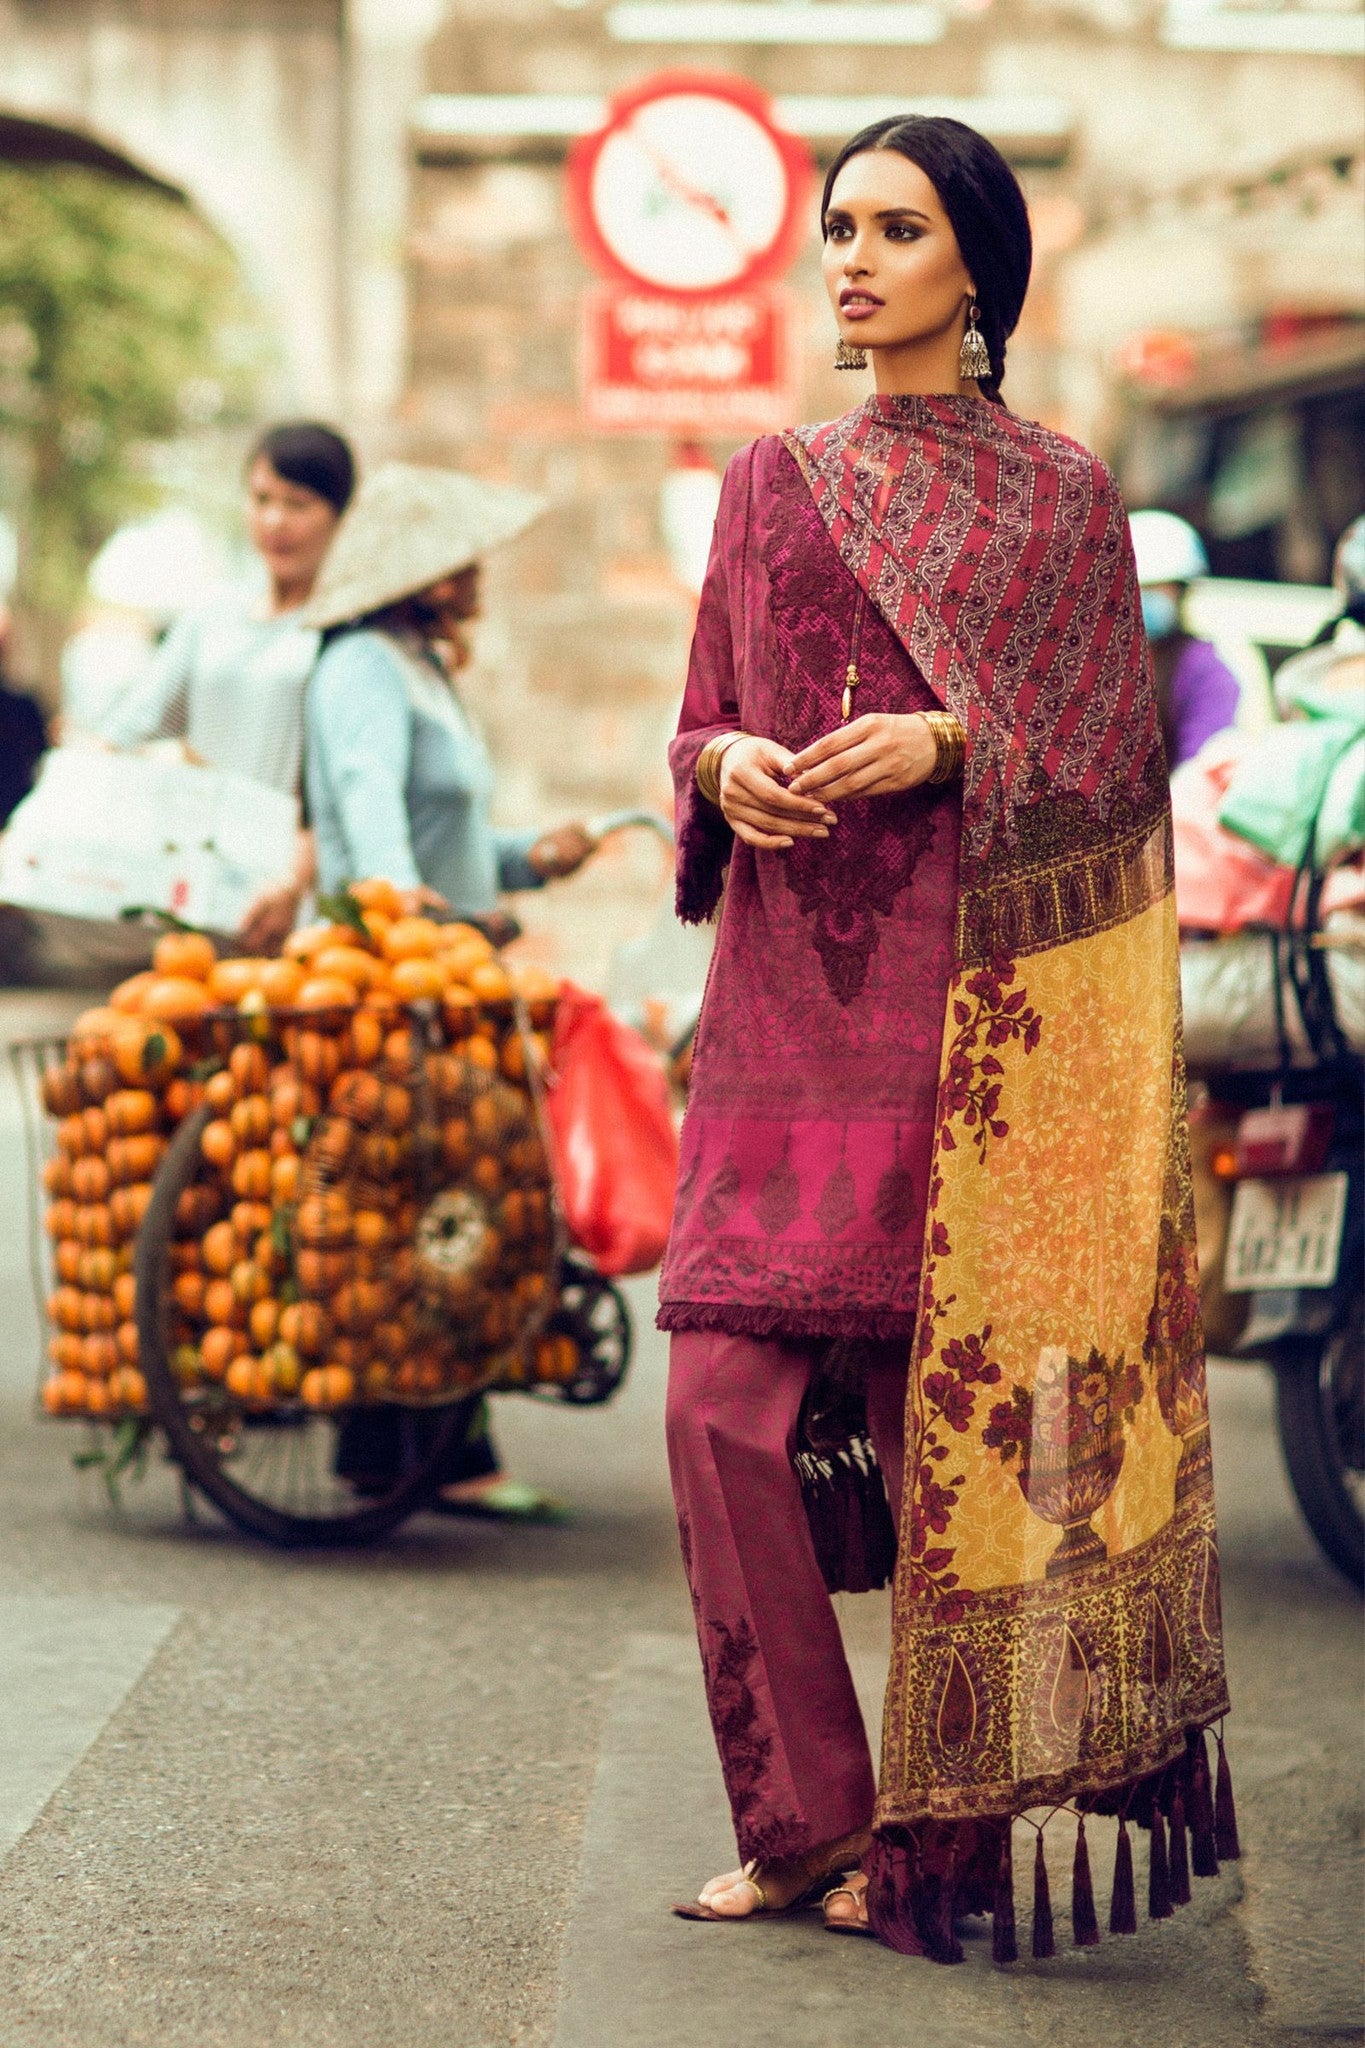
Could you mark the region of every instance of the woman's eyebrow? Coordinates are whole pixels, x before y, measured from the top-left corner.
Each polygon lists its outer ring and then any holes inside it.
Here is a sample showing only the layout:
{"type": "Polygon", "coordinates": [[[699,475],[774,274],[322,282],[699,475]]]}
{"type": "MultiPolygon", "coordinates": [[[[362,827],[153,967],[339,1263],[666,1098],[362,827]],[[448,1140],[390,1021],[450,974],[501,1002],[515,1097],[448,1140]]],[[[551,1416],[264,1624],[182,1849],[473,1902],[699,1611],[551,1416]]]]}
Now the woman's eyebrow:
{"type": "Polygon", "coordinates": [[[874,215],[874,219],[881,221],[904,218],[909,218],[919,220],[929,224],[929,217],[916,209],[899,207],[880,210],[874,215]]]}

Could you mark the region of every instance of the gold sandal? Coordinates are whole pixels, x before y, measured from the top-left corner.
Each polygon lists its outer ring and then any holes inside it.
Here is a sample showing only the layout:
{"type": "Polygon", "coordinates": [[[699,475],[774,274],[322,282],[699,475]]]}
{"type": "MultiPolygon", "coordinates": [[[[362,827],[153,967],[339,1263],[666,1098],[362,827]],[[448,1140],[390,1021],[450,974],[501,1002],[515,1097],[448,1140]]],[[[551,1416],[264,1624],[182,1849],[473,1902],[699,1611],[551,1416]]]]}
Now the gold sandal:
{"type": "Polygon", "coordinates": [[[823,1894],[822,1904],[824,1930],[839,1934],[870,1938],[875,1938],[867,1913],[867,1885],[865,1880],[861,1887],[856,1888],[849,1884],[838,1885],[823,1894]],[[853,1919],[832,1919],[827,1912],[829,1901],[838,1896],[848,1897],[862,1917],[853,1919]]]}
{"type": "Polygon", "coordinates": [[[720,1914],[700,1899],[672,1906],[671,1910],[677,1917],[698,1921],[728,1921],[743,1922],[762,1917],[782,1917],[807,1909],[825,1899],[830,1878],[847,1874],[848,1866],[845,1855],[808,1882],[790,1901],[780,1906],[771,1906],[759,1875],[762,1866],[754,1859],[745,1864],[739,1882],[747,1884],[755,1895],[755,1910],[746,1914],[720,1914]]]}

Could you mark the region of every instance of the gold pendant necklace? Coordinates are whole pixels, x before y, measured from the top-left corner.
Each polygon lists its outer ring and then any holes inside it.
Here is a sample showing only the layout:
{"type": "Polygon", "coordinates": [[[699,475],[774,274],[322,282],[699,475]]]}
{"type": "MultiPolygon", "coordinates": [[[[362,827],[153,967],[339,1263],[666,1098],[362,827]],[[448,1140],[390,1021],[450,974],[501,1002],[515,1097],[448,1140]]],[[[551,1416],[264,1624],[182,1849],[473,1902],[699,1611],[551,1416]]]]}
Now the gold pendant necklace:
{"type": "Polygon", "coordinates": [[[847,665],[841,703],[841,724],[847,724],[853,715],[855,691],[860,687],[861,679],[857,665],[866,597],[863,587],[859,584],[851,637],[850,657],[847,665]]]}

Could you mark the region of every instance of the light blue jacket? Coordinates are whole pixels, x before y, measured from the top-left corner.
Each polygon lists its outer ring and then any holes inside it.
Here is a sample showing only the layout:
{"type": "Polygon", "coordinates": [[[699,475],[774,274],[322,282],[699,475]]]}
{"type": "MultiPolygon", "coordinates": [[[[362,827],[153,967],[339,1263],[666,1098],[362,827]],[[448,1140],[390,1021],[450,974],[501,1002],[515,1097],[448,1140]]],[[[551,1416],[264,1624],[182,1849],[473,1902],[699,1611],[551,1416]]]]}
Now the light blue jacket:
{"type": "Polygon", "coordinates": [[[327,892],[349,881],[378,876],[406,890],[424,882],[444,896],[457,914],[482,914],[496,907],[499,891],[535,888],[542,882],[527,858],[538,833],[497,831],[488,820],[495,776],[486,748],[440,668],[415,645],[363,628],[343,634],[325,647],[307,688],[305,732],[305,777],[310,820],[315,830],[320,887],[327,892]]]}

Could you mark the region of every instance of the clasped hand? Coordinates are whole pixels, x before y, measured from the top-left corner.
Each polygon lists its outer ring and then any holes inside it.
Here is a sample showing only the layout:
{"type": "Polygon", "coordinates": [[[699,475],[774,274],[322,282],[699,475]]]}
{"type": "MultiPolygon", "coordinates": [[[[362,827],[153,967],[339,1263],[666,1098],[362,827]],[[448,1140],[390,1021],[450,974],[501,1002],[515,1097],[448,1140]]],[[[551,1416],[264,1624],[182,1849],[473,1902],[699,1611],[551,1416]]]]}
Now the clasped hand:
{"type": "Polygon", "coordinates": [[[920,714],[871,713],[838,728],[795,755],[775,741],[748,736],[728,747],[719,766],[720,809],[739,839],[759,849],[778,850],[790,847],[797,838],[827,838],[838,817],[832,805],[845,798],[892,794],[918,786],[931,776],[939,758],[931,729],[920,714]]]}

